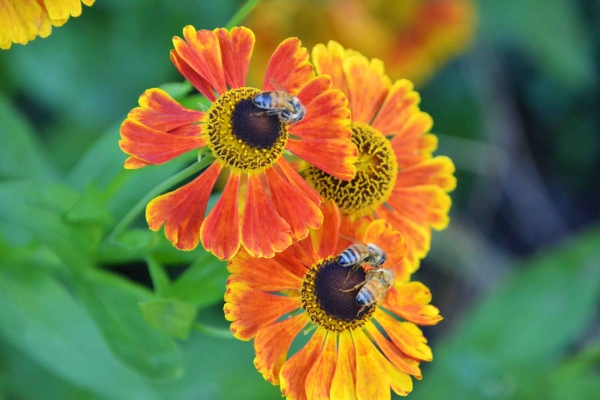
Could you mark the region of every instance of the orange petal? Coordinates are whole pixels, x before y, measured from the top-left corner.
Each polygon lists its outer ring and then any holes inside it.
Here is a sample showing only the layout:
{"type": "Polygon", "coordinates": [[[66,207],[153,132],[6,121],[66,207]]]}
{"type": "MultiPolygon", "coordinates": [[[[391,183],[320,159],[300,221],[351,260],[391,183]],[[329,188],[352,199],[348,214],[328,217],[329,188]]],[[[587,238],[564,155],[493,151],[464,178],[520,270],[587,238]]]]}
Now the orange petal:
{"type": "Polygon", "coordinates": [[[375,319],[383,328],[394,344],[405,354],[418,360],[427,361],[431,361],[433,358],[431,350],[427,344],[427,341],[422,332],[417,326],[409,322],[399,322],[389,315],[380,309],[377,309],[373,315],[375,319]]]}
{"type": "Polygon", "coordinates": [[[251,256],[242,248],[228,264],[228,269],[232,274],[227,282],[241,282],[255,289],[267,292],[277,292],[286,289],[297,289],[301,287],[303,275],[299,276],[293,273],[283,266],[273,258],[269,259],[257,259],[251,256]]]}
{"type": "Polygon", "coordinates": [[[292,95],[296,95],[302,87],[308,83],[308,81],[314,77],[313,67],[308,60],[309,56],[308,52],[305,47],[301,47],[301,42],[296,38],[288,38],[279,45],[271,57],[267,67],[262,91],[270,91],[275,89],[271,82],[272,79],[281,85],[292,95]]]}
{"type": "Polygon", "coordinates": [[[428,134],[433,125],[433,121],[430,115],[424,112],[420,112],[416,106],[413,111],[408,111],[412,114],[407,116],[407,120],[397,132],[391,142],[392,147],[401,168],[407,168],[421,161],[431,158],[431,154],[437,147],[437,137],[432,134],[428,134]]]}
{"type": "Polygon", "coordinates": [[[337,334],[330,331],[327,335],[323,348],[309,372],[306,378],[306,394],[308,399],[329,400],[330,391],[337,360],[337,349],[336,344],[337,334]]]}
{"type": "Polygon", "coordinates": [[[382,60],[373,59],[369,62],[367,58],[357,53],[344,59],[343,67],[348,88],[347,94],[349,101],[349,107],[352,112],[352,121],[357,122],[370,123],[386,96],[391,84],[390,80],[385,74],[382,60]]]}
{"type": "Polygon", "coordinates": [[[418,92],[413,91],[414,86],[412,82],[406,79],[402,79],[395,82],[391,87],[376,117],[371,125],[385,136],[394,135],[405,136],[407,133],[403,128],[408,118],[419,111],[420,96],[418,92]]]}
{"type": "Polygon", "coordinates": [[[204,113],[199,111],[188,109],[179,104],[164,91],[157,88],[146,90],[140,97],[138,101],[140,107],[135,108],[129,112],[128,117],[148,127],[165,132],[169,132],[180,127],[192,124],[197,124],[193,126],[200,135],[201,127],[199,124],[202,120],[204,113]]]}
{"type": "Polygon", "coordinates": [[[305,106],[309,104],[318,96],[323,93],[331,89],[331,78],[326,75],[321,75],[323,76],[318,76],[310,80],[300,91],[297,95],[298,98],[301,102],[305,106]]]}
{"type": "Polygon", "coordinates": [[[218,94],[222,94],[227,91],[219,42],[217,36],[213,31],[207,30],[196,31],[193,26],[189,25],[183,29],[185,41],[178,37],[173,37],[173,44],[180,58],[184,60],[194,71],[202,77],[216,90],[218,94]]]}
{"type": "Polygon", "coordinates": [[[350,331],[345,331],[339,335],[339,346],[336,369],[331,384],[330,398],[337,400],[356,400],[355,378],[356,364],[356,354],[352,339],[352,335],[350,331]]]}
{"type": "Polygon", "coordinates": [[[180,73],[182,75],[201,93],[208,99],[212,102],[216,101],[216,97],[211,86],[209,82],[205,79],[189,65],[179,55],[176,50],[171,50],[170,55],[171,60],[180,73]]]}
{"type": "Polygon", "coordinates": [[[450,196],[439,187],[434,185],[424,185],[412,187],[395,187],[387,203],[399,214],[409,219],[422,226],[431,226],[438,230],[442,230],[448,226],[449,220],[448,214],[452,203],[450,196]]]}
{"type": "Polygon", "coordinates": [[[450,158],[443,156],[438,156],[424,161],[416,165],[401,171],[397,176],[396,187],[407,187],[431,184],[436,185],[448,192],[453,190],[456,186],[456,178],[452,175],[455,171],[455,166],[450,158]]]}
{"type": "Polygon", "coordinates": [[[191,150],[199,148],[205,145],[205,139],[200,136],[184,136],[174,135],[150,128],[138,122],[128,118],[122,123],[120,131],[122,139],[119,143],[120,148],[127,154],[150,164],[162,164],[178,156],[191,150]]]}
{"type": "Polygon", "coordinates": [[[414,376],[419,380],[423,377],[419,366],[419,362],[405,355],[399,350],[397,346],[385,338],[373,323],[367,323],[366,328],[369,335],[375,342],[389,360],[400,369],[406,373],[414,376]]]}
{"type": "Polygon", "coordinates": [[[220,46],[226,82],[228,83],[231,88],[237,88],[245,86],[245,82],[249,64],[252,53],[255,40],[254,34],[251,30],[244,27],[233,27],[230,32],[223,28],[214,29],[214,31],[218,38],[220,46]]]}
{"type": "Polygon", "coordinates": [[[326,330],[319,327],[306,345],[286,362],[280,372],[280,384],[282,395],[287,397],[288,400],[307,399],[306,394],[305,385],[306,377],[321,352],[326,334],[326,330]]]}
{"type": "Polygon", "coordinates": [[[389,299],[388,303],[385,307],[406,320],[421,325],[434,325],[443,319],[439,314],[439,310],[435,307],[429,304],[432,298],[431,293],[426,286],[419,282],[410,282],[398,287],[393,299],[389,299]]]}
{"type": "Polygon", "coordinates": [[[295,275],[302,279],[305,275],[308,269],[319,260],[319,259],[314,250],[310,239],[306,238],[295,243],[282,252],[275,255],[275,260],[295,275]]]}
{"type": "Polygon", "coordinates": [[[272,323],[285,314],[301,307],[301,301],[299,297],[280,296],[267,293],[254,289],[240,282],[228,282],[225,297],[226,303],[224,307],[225,317],[228,321],[233,321],[230,328],[235,337],[241,340],[250,340],[257,332],[262,327],[272,323]]]}
{"type": "Polygon", "coordinates": [[[266,380],[275,385],[278,385],[280,381],[279,376],[281,369],[285,362],[290,347],[293,341],[303,328],[310,320],[307,313],[304,312],[300,314],[266,326],[257,331],[254,341],[254,346],[256,354],[254,361],[256,367],[266,380]]]}
{"type": "Polygon", "coordinates": [[[403,237],[400,232],[394,229],[392,225],[383,219],[379,219],[370,223],[362,239],[362,243],[374,243],[387,253],[388,259],[386,263],[386,267],[401,262],[407,252],[407,247],[403,237]]]}
{"type": "Polygon", "coordinates": [[[156,231],[165,223],[165,234],[168,240],[172,242],[174,246],[181,250],[191,250],[196,247],[200,239],[200,231],[209,197],[213,187],[221,171],[222,167],[218,163],[214,163],[193,181],[174,191],[157,197],[146,206],[146,216],[150,229],[156,231]]]}
{"type": "Polygon", "coordinates": [[[292,236],[296,241],[307,237],[309,233],[309,229],[318,229],[321,225],[323,221],[323,215],[318,206],[307,197],[279,175],[272,167],[264,171],[268,181],[270,192],[270,197],[277,212],[290,226],[292,236]]]}
{"type": "Polygon", "coordinates": [[[307,139],[346,139],[349,143],[351,135],[351,131],[349,127],[350,119],[350,111],[346,108],[348,101],[340,90],[330,90],[321,94],[306,106],[306,114],[303,119],[289,128],[289,133],[307,139]]]}
{"type": "Polygon", "coordinates": [[[378,352],[360,328],[352,332],[356,353],[356,392],[358,400],[388,400],[390,397],[390,391],[387,377],[385,376],[386,371],[380,366],[374,353],[378,352]]]}
{"type": "Polygon", "coordinates": [[[351,180],[356,175],[356,169],[354,165],[357,159],[358,151],[355,145],[346,139],[311,139],[297,140],[289,139],[286,148],[301,158],[327,173],[341,180],[351,180]]]}
{"type": "Polygon", "coordinates": [[[347,90],[343,66],[343,62],[346,52],[340,44],[334,41],[329,41],[326,48],[324,44],[319,44],[314,47],[312,51],[312,58],[315,68],[319,75],[325,74],[331,77],[332,83],[332,87],[340,90],[345,93],[348,93],[347,90]]]}
{"type": "Polygon", "coordinates": [[[312,230],[310,234],[311,236],[312,245],[318,257],[323,259],[329,256],[337,254],[336,249],[340,225],[340,211],[336,204],[331,200],[321,204],[320,208],[324,217],[322,226],[317,230],[312,230]]]}
{"type": "Polygon", "coordinates": [[[302,193],[309,197],[316,205],[319,205],[323,200],[316,190],[305,181],[289,164],[284,158],[285,157],[280,157],[277,162],[277,164],[281,169],[281,171],[288,181],[297,189],[302,193]]]}
{"type": "Polygon", "coordinates": [[[287,248],[292,242],[291,231],[288,224],[277,212],[267,197],[261,184],[259,175],[248,175],[248,186],[247,199],[244,211],[242,226],[242,242],[250,254],[255,257],[273,257],[276,252],[280,252],[287,248]]]}
{"type": "Polygon", "coordinates": [[[240,181],[240,172],[231,172],[226,185],[222,194],[202,225],[200,234],[201,234],[202,243],[206,250],[210,251],[218,258],[222,260],[231,259],[237,252],[241,244],[238,204],[238,192],[240,181]]]}
{"type": "Polygon", "coordinates": [[[152,165],[145,162],[134,157],[130,156],[125,160],[124,167],[126,169],[138,169],[149,165],[152,165]]]}

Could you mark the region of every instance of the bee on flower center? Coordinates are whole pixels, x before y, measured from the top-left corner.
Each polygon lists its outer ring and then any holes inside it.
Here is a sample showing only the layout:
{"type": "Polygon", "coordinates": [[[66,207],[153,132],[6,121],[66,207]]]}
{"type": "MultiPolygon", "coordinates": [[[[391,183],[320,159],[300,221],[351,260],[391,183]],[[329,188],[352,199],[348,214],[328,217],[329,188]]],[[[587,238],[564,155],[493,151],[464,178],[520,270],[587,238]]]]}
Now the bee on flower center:
{"type": "Polygon", "coordinates": [[[271,84],[278,90],[258,93],[253,99],[253,103],[259,108],[264,109],[267,115],[277,115],[280,121],[290,124],[297,122],[303,119],[307,109],[304,106],[296,96],[292,96],[278,83],[271,78],[271,84]]]}
{"type": "Polygon", "coordinates": [[[357,314],[357,317],[366,308],[376,303],[385,298],[388,292],[392,286],[394,281],[394,273],[389,269],[383,268],[371,269],[366,273],[365,280],[352,288],[344,290],[340,289],[343,292],[350,292],[360,288],[356,297],[356,303],[361,306],[357,314]]]}
{"type": "Polygon", "coordinates": [[[354,243],[340,253],[337,258],[337,261],[339,265],[346,268],[350,268],[348,275],[348,277],[358,268],[363,264],[367,264],[373,268],[379,268],[387,259],[387,254],[379,247],[375,244],[372,243],[366,244],[344,236],[342,237],[353,242],[354,243]]]}

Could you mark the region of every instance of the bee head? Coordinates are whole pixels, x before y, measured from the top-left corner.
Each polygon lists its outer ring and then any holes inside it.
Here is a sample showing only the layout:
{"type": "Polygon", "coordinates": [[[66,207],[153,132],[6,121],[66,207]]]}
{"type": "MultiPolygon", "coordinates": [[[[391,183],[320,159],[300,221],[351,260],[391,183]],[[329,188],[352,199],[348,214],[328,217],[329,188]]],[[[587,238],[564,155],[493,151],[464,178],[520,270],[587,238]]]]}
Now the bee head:
{"type": "Polygon", "coordinates": [[[388,269],[383,268],[377,271],[380,273],[380,277],[381,282],[385,284],[390,286],[393,285],[394,281],[394,275],[392,271],[388,269]]]}

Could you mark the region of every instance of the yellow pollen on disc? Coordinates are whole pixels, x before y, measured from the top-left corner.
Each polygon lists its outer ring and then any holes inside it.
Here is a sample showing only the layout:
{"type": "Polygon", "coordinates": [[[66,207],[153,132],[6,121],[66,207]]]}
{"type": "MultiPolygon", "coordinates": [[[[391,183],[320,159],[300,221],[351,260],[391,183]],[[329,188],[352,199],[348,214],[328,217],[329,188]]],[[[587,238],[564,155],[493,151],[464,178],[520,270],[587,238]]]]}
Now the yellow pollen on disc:
{"type": "Polygon", "coordinates": [[[258,108],[252,101],[256,94],[261,93],[260,89],[244,87],[230,90],[215,101],[205,115],[203,129],[209,140],[208,145],[215,157],[226,166],[245,172],[261,172],[273,165],[284,152],[288,137],[287,125],[279,120],[278,115],[267,115],[265,110],[258,108]]]}
{"type": "Polygon", "coordinates": [[[371,317],[377,306],[373,305],[366,308],[359,313],[361,306],[357,304],[356,297],[360,289],[351,290],[347,292],[341,291],[352,288],[364,281],[365,273],[362,268],[357,269],[347,280],[349,269],[341,266],[337,263],[334,257],[330,256],[312,266],[307,272],[302,283],[301,292],[302,306],[307,312],[312,322],[330,331],[338,333],[362,327],[371,317]]]}
{"type": "Polygon", "coordinates": [[[341,212],[360,216],[368,214],[384,203],[390,196],[396,181],[398,170],[397,160],[389,140],[377,130],[366,124],[360,123],[351,123],[352,136],[351,140],[357,146],[359,154],[355,165],[357,172],[355,178],[349,181],[342,181],[312,166],[307,169],[306,176],[307,181],[327,200],[333,200],[340,208],[341,212]]]}

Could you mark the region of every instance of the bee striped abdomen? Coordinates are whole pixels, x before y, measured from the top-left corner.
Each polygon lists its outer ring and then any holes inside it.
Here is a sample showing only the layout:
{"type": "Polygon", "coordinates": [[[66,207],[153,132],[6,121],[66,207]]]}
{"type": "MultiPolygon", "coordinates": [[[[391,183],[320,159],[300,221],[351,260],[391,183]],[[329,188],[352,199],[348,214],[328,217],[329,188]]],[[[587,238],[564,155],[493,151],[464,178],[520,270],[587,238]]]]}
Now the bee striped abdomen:
{"type": "Polygon", "coordinates": [[[338,260],[338,264],[343,267],[347,267],[352,266],[356,264],[361,260],[362,256],[360,251],[354,246],[351,246],[345,250],[339,255],[338,260]]]}
{"type": "Polygon", "coordinates": [[[356,300],[358,305],[365,306],[371,305],[371,304],[375,303],[375,299],[373,295],[370,291],[364,290],[360,290],[357,296],[356,300]]]}

